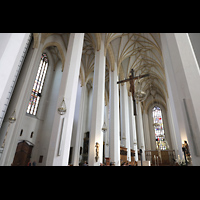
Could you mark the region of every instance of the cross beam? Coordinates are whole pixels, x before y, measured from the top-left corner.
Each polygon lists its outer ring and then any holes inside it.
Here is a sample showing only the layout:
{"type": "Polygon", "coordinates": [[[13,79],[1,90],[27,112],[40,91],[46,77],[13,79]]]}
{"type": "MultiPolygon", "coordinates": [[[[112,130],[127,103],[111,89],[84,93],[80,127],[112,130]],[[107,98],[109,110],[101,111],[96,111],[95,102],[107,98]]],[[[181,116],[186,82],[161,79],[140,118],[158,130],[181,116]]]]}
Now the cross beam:
{"type": "Polygon", "coordinates": [[[128,79],[122,80],[117,82],[117,84],[118,84],[130,81],[130,92],[132,93],[133,103],[134,109],[134,113],[135,117],[137,115],[136,110],[136,105],[134,95],[135,90],[134,87],[134,81],[137,79],[139,79],[150,76],[150,74],[146,74],[137,76],[134,76],[134,71],[132,68],[130,72],[131,74],[128,79]]]}

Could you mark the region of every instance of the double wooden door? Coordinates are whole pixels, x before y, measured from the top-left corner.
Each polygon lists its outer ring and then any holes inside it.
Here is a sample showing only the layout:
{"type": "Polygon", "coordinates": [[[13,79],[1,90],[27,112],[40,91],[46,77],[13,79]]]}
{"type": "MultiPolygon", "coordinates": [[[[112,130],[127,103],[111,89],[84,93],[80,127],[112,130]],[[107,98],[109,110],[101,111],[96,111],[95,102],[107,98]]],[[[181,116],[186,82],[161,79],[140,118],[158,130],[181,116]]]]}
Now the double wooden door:
{"type": "Polygon", "coordinates": [[[16,151],[15,156],[13,161],[12,166],[27,166],[28,162],[30,161],[32,149],[33,147],[34,146],[30,144],[26,141],[24,140],[20,142],[19,141],[16,151]]]}

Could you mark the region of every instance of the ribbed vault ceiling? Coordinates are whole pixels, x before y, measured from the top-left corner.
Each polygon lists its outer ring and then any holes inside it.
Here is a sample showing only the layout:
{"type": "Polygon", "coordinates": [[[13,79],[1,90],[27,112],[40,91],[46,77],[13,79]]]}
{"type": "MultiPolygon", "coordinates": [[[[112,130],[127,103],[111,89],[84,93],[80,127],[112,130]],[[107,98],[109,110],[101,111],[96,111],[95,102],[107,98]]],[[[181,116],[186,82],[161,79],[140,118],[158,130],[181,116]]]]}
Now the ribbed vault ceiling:
{"type": "MultiPolygon", "coordinates": [[[[148,109],[149,106],[154,102],[158,102],[166,107],[167,90],[166,83],[162,53],[161,48],[160,33],[85,33],[84,40],[82,60],[80,75],[82,83],[86,82],[92,83],[94,70],[94,62],[95,50],[99,50],[101,47],[101,40],[104,36],[105,45],[106,65],[106,96],[109,96],[109,69],[118,71],[119,80],[126,78],[128,78],[130,70],[133,68],[136,75],[149,73],[150,76],[141,80],[143,89],[147,94],[147,98],[143,104],[144,108],[148,109]]],[[[64,53],[60,51],[66,52],[69,38],[69,33],[41,33],[41,43],[45,43],[49,37],[60,37],[64,44],[62,47],[58,47],[59,53],[59,57],[63,60],[65,59],[63,57],[64,53]]],[[[37,47],[38,35],[34,32],[34,46],[37,47]]],[[[129,89],[129,84],[127,84],[127,89],[129,89]]],[[[58,50],[53,50],[56,52],[58,50]]]]}

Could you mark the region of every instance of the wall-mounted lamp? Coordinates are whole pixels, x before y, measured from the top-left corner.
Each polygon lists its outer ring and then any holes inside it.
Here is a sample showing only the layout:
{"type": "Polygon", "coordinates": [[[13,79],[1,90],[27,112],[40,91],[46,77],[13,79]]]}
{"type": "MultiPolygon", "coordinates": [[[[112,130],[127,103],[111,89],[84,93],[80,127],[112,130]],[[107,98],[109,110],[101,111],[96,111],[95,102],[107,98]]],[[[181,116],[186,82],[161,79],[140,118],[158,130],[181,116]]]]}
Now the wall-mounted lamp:
{"type": "Polygon", "coordinates": [[[4,138],[4,140],[2,144],[1,148],[4,148],[5,144],[5,143],[7,136],[10,126],[10,124],[14,123],[16,120],[16,114],[15,109],[14,111],[8,119],[9,120],[9,124],[7,129],[6,134],[4,138]]]}
{"type": "Polygon", "coordinates": [[[104,133],[107,129],[105,122],[104,123],[102,129],[102,130],[104,133]]]}
{"type": "Polygon", "coordinates": [[[96,148],[96,158],[95,156],[96,162],[97,162],[99,158],[99,149],[100,145],[97,141],[95,146],[96,148]]]}
{"type": "Polygon", "coordinates": [[[64,99],[63,97],[63,101],[61,103],[60,107],[58,108],[58,112],[60,115],[64,115],[66,112],[67,111],[66,106],[64,99]]]}
{"type": "MultiPolygon", "coordinates": [[[[107,130],[107,128],[105,122],[104,123],[102,129],[102,130],[104,133],[104,135],[107,130]]],[[[108,136],[107,138],[106,145],[108,146],[109,145],[108,142],[109,144],[108,140],[108,136]]]]}
{"type": "Polygon", "coordinates": [[[10,117],[8,118],[10,123],[14,123],[16,120],[16,116],[15,109],[14,111],[10,117]]]}

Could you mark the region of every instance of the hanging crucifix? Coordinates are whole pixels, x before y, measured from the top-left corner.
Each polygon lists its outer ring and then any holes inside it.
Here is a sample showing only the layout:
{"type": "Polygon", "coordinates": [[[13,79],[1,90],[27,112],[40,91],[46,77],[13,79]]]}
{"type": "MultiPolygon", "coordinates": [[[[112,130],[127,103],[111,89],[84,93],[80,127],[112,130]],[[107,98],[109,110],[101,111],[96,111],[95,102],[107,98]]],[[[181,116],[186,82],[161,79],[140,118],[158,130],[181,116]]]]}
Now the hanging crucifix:
{"type": "Polygon", "coordinates": [[[132,93],[133,103],[134,109],[134,113],[135,117],[137,115],[136,110],[136,106],[134,94],[135,93],[134,82],[136,79],[139,79],[149,76],[149,74],[140,75],[138,76],[134,76],[134,71],[132,68],[130,72],[131,74],[128,79],[122,80],[123,81],[118,81],[117,84],[118,84],[130,81],[130,92],[132,93]]]}

